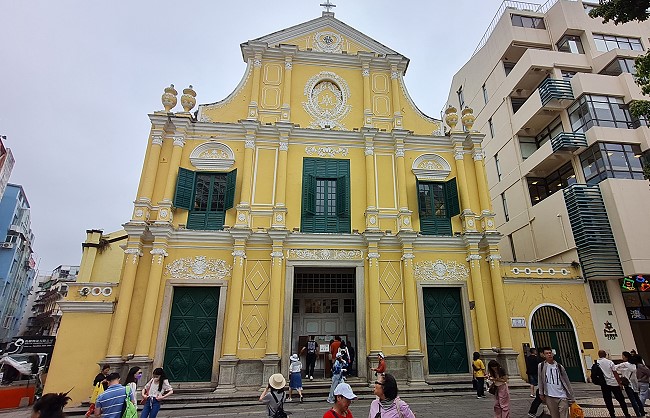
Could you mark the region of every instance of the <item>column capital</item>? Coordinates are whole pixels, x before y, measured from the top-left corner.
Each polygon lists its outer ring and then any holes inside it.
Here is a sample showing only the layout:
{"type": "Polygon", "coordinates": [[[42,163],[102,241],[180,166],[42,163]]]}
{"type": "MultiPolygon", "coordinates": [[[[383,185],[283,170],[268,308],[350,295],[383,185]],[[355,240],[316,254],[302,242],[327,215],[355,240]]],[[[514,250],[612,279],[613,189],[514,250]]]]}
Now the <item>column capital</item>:
{"type": "Polygon", "coordinates": [[[151,136],[151,141],[152,145],[155,145],[162,146],[163,142],[163,136],[160,134],[155,134],[151,136]]]}
{"type": "Polygon", "coordinates": [[[183,148],[186,142],[184,136],[182,135],[175,135],[173,138],[173,145],[176,146],[183,148]]]}

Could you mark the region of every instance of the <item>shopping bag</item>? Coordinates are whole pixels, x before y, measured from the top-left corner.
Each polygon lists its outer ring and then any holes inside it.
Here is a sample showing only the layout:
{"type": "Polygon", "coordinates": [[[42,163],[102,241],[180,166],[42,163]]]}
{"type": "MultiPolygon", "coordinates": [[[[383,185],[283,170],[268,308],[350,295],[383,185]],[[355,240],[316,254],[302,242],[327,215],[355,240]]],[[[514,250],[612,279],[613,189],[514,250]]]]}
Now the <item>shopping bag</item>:
{"type": "Polygon", "coordinates": [[[104,392],[104,388],[102,384],[102,382],[98,382],[94,389],[90,399],[90,403],[93,404],[95,403],[97,398],[100,394],[104,392]]]}
{"type": "Polygon", "coordinates": [[[583,409],[575,402],[570,406],[570,418],[583,418],[585,417],[583,409]]]}
{"type": "Polygon", "coordinates": [[[137,407],[132,402],[130,398],[131,398],[130,387],[126,386],[125,389],[126,396],[125,400],[124,409],[122,414],[122,418],[137,418],[137,407]]]}

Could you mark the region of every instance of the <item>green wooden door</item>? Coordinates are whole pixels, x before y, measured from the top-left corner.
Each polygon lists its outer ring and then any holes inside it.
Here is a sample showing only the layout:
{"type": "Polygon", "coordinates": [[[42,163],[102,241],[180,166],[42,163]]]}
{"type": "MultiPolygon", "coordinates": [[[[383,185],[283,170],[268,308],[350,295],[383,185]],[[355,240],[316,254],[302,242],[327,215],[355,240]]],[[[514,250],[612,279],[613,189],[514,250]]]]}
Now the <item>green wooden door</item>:
{"type": "Polygon", "coordinates": [[[423,289],[423,295],[429,374],[457,374],[469,372],[464,322],[462,312],[460,288],[448,288],[431,287],[423,289]]]}
{"type": "Polygon", "coordinates": [[[164,362],[164,367],[170,381],[185,382],[211,382],[219,296],[220,287],[175,287],[165,353],[164,362]]]}
{"type": "Polygon", "coordinates": [[[584,382],[584,376],[582,368],[580,354],[577,346],[575,333],[570,320],[566,314],[556,307],[550,306],[542,306],[534,313],[531,323],[532,332],[535,346],[540,350],[544,347],[550,347],[556,350],[555,359],[565,367],[570,381],[579,382],[584,382]]]}

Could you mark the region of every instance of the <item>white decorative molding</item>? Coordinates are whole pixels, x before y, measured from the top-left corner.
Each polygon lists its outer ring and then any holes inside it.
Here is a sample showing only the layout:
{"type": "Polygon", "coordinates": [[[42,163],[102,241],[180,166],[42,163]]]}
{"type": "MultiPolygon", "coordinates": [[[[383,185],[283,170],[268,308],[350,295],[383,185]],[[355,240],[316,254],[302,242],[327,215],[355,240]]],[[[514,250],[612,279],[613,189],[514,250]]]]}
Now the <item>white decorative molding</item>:
{"type": "Polygon", "coordinates": [[[270,254],[272,258],[280,258],[280,259],[284,258],[284,255],[282,251],[273,251],[275,252],[271,252],[270,254]]]}
{"type": "Polygon", "coordinates": [[[333,157],[338,154],[342,156],[348,156],[348,147],[341,147],[319,146],[310,146],[305,148],[305,152],[309,155],[317,155],[322,158],[323,157],[333,157]]]}
{"type": "Polygon", "coordinates": [[[224,100],[211,104],[207,105],[199,105],[199,122],[213,122],[211,118],[204,113],[207,111],[223,107],[233,101],[234,98],[237,97],[247,83],[252,73],[252,67],[250,59],[246,68],[246,72],[233,92],[227,96],[224,100]]]}
{"type": "Polygon", "coordinates": [[[221,172],[227,171],[234,165],[235,159],[233,150],[227,145],[222,143],[210,141],[199,145],[190,153],[190,163],[199,170],[205,170],[221,172]]]}
{"type": "Polygon", "coordinates": [[[464,151],[461,149],[456,149],[454,152],[454,156],[455,160],[463,160],[464,158],[464,151]]]}
{"type": "Polygon", "coordinates": [[[261,67],[262,63],[261,59],[256,58],[256,59],[253,60],[253,66],[256,67],[261,67]]]}
{"type": "Polygon", "coordinates": [[[413,253],[406,253],[400,258],[404,261],[405,260],[410,260],[415,259],[415,254],[413,253]]]}
{"type": "Polygon", "coordinates": [[[221,280],[231,276],[232,267],[227,264],[225,260],[217,259],[209,259],[205,256],[195,256],[194,258],[190,257],[177,259],[166,266],[166,274],[173,279],[194,279],[217,280],[221,280]]]}
{"type": "Polygon", "coordinates": [[[244,250],[234,250],[231,255],[234,257],[239,257],[246,258],[246,254],[244,250]]]}
{"type": "MultiPolygon", "coordinates": [[[[534,273],[541,275],[546,273],[551,275],[555,275],[558,271],[554,268],[550,268],[546,270],[538,267],[534,270],[527,267],[522,270],[516,267],[511,269],[511,272],[515,275],[523,274],[524,275],[530,275],[534,273]]],[[[565,268],[558,270],[561,275],[565,276],[569,275],[570,271],[565,268]]]]}
{"type": "Polygon", "coordinates": [[[256,148],[255,147],[255,140],[253,139],[246,139],[245,142],[245,148],[252,149],[256,148]]]}
{"type": "Polygon", "coordinates": [[[365,77],[369,77],[370,73],[369,69],[367,68],[363,68],[362,72],[362,76],[365,77]]]}
{"type": "Polygon", "coordinates": [[[404,157],[404,148],[402,147],[400,147],[395,150],[395,155],[397,158],[402,157],[404,157]]]}
{"type": "Polygon", "coordinates": [[[186,143],[184,137],[182,136],[174,136],[173,145],[175,146],[184,147],[185,143],[186,143]]]}
{"type": "Polygon", "coordinates": [[[412,171],[419,181],[443,181],[448,177],[451,172],[451,166],[443,157],[437,154],[432,153],[430,154],[423,154],[415,159],[412,165],[412,171]]]}
{"type": "Polygon", "coordinates": [[[370,156],[374,155],[374,147],[372,146],[366,146],[365,148],[365,152],[364,152],[366,156],[370,156]]]}
{"type": "Polygon", "coordinates": [[[290,61],[286,61],[285,64],[285,69],[288,70],[292,70],[292,62],[290,61]]]}
{"type": "Polygon", "coordinates": [[[304,94],[308,99],[302,103],[307,113],[314,119],[310,124],[309,128],[338,128],[346,131],[345,127],[340,121],[349,113],[351,106],[347,103],[350,96],[350,90],[348,84],[343,78],[332,72],[328,71],[322,71],[309,79],[306,84],[304,90],[304,94]]]}
{"type": "Polygon", "coordinates": [[[327,249],[291,249],[287,251],[287,259],[296,260],[359,260],[363,258],[363,254],[361,250],[349,250],[327,249]]]}
{"type": "Polygon", "coordinates": [[[279,145],[279,150],[282,151],[288,151],[288,147],[289,147],[288,141],[281,141],[279,145]]]}
{"type": "Polygon", "coordinates": [[[323,31],[319,32],[316,32],[313,37],[313,49],[314,51],[330,53],[341,53],[342,51],[343,38],[338,34],[334,32],[330,31],[323,31]]]}
{"type": "Polygon", "coordinates": [[[380,254],[379,253],[371,252],[373,253],[368,253],[367,259],[376,259],[380,258],[380,254]]]}
{"type": "Polygon", "coordinates": [[[481,148],[476,148],[472,150],[472,154],[474,161],[484,160],[485,155],[481,148]]]}
{"type": "Polygon", "coordinates": [[[417,262],[414,267],[414,275],[417,280],[467,281],[469,269],[465,266],[455,261],[443,261],[439,259],[434,262],[430,261],[417,262]]]}
{"type": "Polygon", "coordinates": [[[61,301],[57,303],[62,312],[79,312],[108,313],[112,314],[114,310],[114,302],[86,301],[61,301]]]}
{"type": "Polygon", "coordinates": [[[160,135],[153,135],[151,141],[153,145],[162,145],[163,143],[163,137],[160,135]]]}
{"type": "Polygon", "coordinates": [[[150,251],[151,252],[149,253],[153,255],[152,259],[152,263],[156,262],[156,258],[158,264],[162,264],[164,257],[168,256],[168,254],[165,249],[161,248],[155,248],[150,251]]]}
{"type": "Polygon", "coordinates": [[[399,75],[398,72],[394,71],[392,71],[391,74],[391,79],[398,79],[399,75]]]}

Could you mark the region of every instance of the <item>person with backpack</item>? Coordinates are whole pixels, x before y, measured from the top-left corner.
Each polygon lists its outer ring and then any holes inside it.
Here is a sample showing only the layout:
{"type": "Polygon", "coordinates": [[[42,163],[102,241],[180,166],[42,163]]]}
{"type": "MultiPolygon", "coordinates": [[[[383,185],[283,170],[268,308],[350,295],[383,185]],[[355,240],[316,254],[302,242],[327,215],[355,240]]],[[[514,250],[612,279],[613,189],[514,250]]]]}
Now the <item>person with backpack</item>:
{"type": "Polygon", "coordinates": [[[116,371],[105,376],[109,386],[103,393],[98,396],[96,400],[94,413],[96,417],[108,418],[121,417],[124,406],[128,396],[132,403],[135,404],[135,394],[120,384],[120,375],[116,371]]]}
{"type": "Polygon", "coordinates": [[[624,351],[622,355],[623,362],[616,365],[616,370],[621,377],[621,383],[623,384],[623,388],[628,398],[637,417],[645,416],[645,411],[643,405],[640,400],[639,393],[639,389],[636,371],[637,368],[635,364],[631,363],[632,357],[633,357],[630,352],[624,351]]]}
{"type": "Polygon", "coordinates": [[[641,357],[637,355],[638,356],[633,356],[632,362],[636,365],[636,374],[638,382],[639,388],[639,397],[641,405],[645,405],[645,402],[648,398],[650,375],[650,370],[642,361],[641,357]]]}
{"type": "Polygon", "coordinates": [[[318,344],[315,340],[314,335],[310,335],[308,340],[305,346],[301,349],[300,354],[301,356],[306,350],[306,379],[314,380],[314,370],[317,357],[319,353],[319,349],[318,344]]]}
{"type": "Polygon", "coordinates": [[[336,353],[336,360],[332,368],[332,382],[328,398],[327,399],[327,403],[335,403],[335,392],[336,388],[342,381],[343,377],[347,364],[343,361],[341,353],[336,353]]]}
{"type": "Polygon", "coordinates": [[[603,398],[611,418],[616,417],[612,399],[612,394],[618,402],[626,418],[631,418],[620,386],[622,381],[615,369],[615,364],[610,360],[606,358],[607,354],[604,350],[599,350],[598,353],[599,358],[592,367],[591,379],[593,383],[598,384],[601,388],[603,398]]]}
{"type": "Polygon", "coordinates": [[[575,396],[565,368],[560,364],[554,360],[553,350],[549,347],[544,347],[542,351],[545,361],[538,365],[539,387],[539,397],[547,406],[552,418],[568,418],[570,405],[575,402],[575,396]]]}
{"type": "Polygon", "coordinates": [[[270,376],[269,379],[268,385],[259,397],[259,401],[267,405],[268,418],[286,418],[287,416],[286,412],[284,411],[285,395],[284,389],[286,385],[286,380],[281,373],[277,373],[270,376]]]}
{"type": "Polygon", "coordinates": [[[526,370],[526,374],[527,374],[530,391],[530,397],[535,399],[536,395],[536,388],[538,385],[538,365],[543,361],[539,356],[536,348],[529,348],[529,355],[525,358],[526,370]]]}

